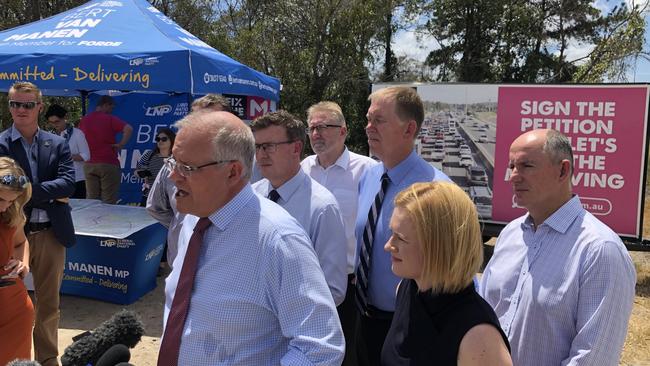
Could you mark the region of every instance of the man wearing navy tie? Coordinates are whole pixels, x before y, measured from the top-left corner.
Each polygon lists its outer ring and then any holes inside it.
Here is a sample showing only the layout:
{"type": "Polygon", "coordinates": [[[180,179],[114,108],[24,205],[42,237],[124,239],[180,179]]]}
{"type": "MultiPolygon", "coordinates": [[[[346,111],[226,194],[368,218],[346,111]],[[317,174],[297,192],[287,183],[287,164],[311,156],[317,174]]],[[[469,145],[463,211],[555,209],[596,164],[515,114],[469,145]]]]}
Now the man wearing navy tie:
{"type": "Polygon", "coordinates": [[[390,254],[382,249],[392,234],[389,224],[393,209],[393,200],[397,193],[414,183],[438,180],[450,180],[447,176],[419,157],[414,150],[414,142],[424,119],[424,108],[421,100],[413,88],[403,87],[390,87],[373,92],[369,97],[371,104],[368,110],[366,132],[371,153],[379,159],[381,163],[367,170],[359,184],[359,200],[355,233],[357,238],[358,254],[355,295],[359,314],[356,332],[356,348],[359,365],[375,366],[380,364],[379,358],[384,341],[390,326],[395,307],[396,287],[400,280],[391,270],[390,254]]]}

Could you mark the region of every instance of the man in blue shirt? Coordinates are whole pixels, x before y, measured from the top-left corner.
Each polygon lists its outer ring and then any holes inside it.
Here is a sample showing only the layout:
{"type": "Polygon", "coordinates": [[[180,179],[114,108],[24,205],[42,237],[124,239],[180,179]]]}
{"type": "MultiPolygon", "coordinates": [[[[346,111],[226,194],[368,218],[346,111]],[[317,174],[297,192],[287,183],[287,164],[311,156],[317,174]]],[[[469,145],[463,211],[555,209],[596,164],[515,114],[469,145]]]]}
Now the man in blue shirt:
{"type": "Polygon", "coordinates": [[[279,206],[255,194],[249,183],[255,148],[252,132],[239,118],[228,112],[192,113],[175,125],[180,129],[168,165],[170,177],[177,189],[176,202],[178,211],[185,214],[179,236],[178,251],[172,271],[166,281],[165,324],[157,365],[338,365],[343,359],[344,341],[335,306],[309,239],[296,220],[279,206]]]}
{"type": "Polygon", "coordinates": [[[347,282],[346,259],[347,247],[343,221],[335,197],[324,187],[312,179],[301,169],[300,162],[306,137],[305,127],[302,121],[285,111],[279,111],[266,114],[254,120],[251,125],[256,144],[256,162],[264,179],[253,184],[253,189],[259,194],[272,200],[288,211],[302,226],[309,235],[334,301],[337,306],[342,303],[345,298],[347,282]]]}
{"type": "Polygon", "coordinates": [[[512,185],[515,203],[527,210],[527,214],[513,221],[503,229],[498,238],[493,256],[484,271],[479,292],[493,308],[511,345],[513,365],[618,365],[635,295],[635,270],[629,255],[618,235],[583,208],[577,195],[572,194],[573,153],[569,140],[556,130],[531,130],[520,136],[512,143],[509,154],[509,178],[512,185]]]}
{"type": "Polygon", "coordinates": [[[373,92],[369,98],[371,104],[367,113],[366,132],[371,153],[379,159],[381,164],[368,169],[359,184],[359,202],[355,233],[357,238],[358,258],[356,277],[356,291],[357,303],[360,313],[356,331],[356,349],[360,365],[380,365],[379,358],[384,340],[389,329],[395,307],[396,287],[400,280],[392,273],[390,254],[382,249],[392,234],[389,224],[393,209],[393,200],[397,193],[414,183],[438,180],[450,180],[447,176],[419,157],[414,150],[414,141],[424,120],[424,108],[421,100],[413,88],[405,87],[390,87],[373,92]]]}

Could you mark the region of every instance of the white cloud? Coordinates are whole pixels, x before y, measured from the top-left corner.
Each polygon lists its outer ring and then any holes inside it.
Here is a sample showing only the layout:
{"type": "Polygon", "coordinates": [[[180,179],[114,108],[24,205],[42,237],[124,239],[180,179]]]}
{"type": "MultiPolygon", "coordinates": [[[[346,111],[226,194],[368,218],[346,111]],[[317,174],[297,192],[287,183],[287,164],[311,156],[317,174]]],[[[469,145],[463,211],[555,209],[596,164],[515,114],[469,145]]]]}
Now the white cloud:
{"type": "MultiPolygon", "coordinates": [[[[567,61],[571,62],[577,60],[584,58],[586,56],[594,49],[595,45],[593,44],[584,44],[576,42],[569,42],[564,52],[567,61]]],[[[577,61],[577,65],[583,63],[586,59],[577,61]]],[[[555,55],[559,54],[558,50],[555,55]]]]}
{"type": "Polygon", "coordinates": [[[432,37],[428,36],[422,37],[422,39],[418,40],[418,36],[414,30],[403,30],[397,33],[396,33],[392,43],[394,53],[398,56],[407,56],[419,61],[424,61],[431,51],[439,48],[438,42],[432,37]]]}

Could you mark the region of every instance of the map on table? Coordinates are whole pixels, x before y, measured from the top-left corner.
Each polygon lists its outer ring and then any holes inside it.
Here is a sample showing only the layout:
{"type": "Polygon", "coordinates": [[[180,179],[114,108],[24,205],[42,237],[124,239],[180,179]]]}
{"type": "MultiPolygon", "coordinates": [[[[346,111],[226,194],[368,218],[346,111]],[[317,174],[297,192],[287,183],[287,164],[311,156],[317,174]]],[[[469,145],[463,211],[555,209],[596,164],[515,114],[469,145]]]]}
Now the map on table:
{"type": "Polygon", "coordinates": [[[123,239],[140,230],[150,225],[157,223],[147,212],[145,208],[133,206],[105,204],[98,200],[70,199],[70,205],[72,208],[72,217],[76,235],[83,235],[123,239]]]}

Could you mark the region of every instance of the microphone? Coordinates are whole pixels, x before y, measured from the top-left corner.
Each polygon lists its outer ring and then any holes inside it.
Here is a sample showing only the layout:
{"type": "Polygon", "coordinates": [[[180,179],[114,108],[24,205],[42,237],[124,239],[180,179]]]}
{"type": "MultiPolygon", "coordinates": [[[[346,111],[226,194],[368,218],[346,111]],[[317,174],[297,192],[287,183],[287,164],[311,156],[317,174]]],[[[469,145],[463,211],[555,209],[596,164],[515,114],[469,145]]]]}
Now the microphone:
{"type": "Polygon", "coordinates": [[[110,348],[100,357],[95,366],[114,366],[120,363],[127,363],[130,359],[131,355],[128,347],[122,344],[116,344],[110,348]]]}
{"type": "Polygon", "coordinates": [[[120,344],[132,348],[139,342],[144,332],[144,328],[142,322],[134,312],[126,310],[122,310],[100,325],[88,335],[76,341],[66,348],[61,358],[62,366],[87,366],[89,363],[94,365],[113,345],[120,344]]]}

